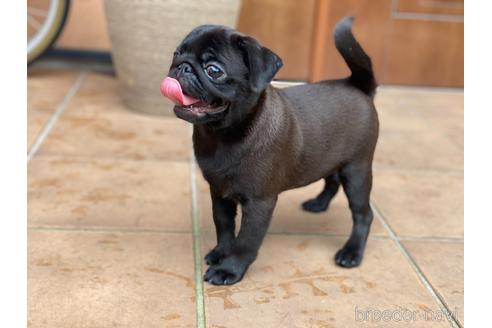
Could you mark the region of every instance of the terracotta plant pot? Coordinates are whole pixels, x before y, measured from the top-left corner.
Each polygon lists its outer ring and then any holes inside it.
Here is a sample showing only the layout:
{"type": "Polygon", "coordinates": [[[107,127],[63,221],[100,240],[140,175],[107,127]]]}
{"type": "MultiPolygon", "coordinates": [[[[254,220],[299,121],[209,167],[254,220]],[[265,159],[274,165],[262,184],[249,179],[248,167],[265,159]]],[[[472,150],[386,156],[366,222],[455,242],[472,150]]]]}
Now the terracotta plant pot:
{"type": "Polygon", "coordinates": [[[174,50],[179,43],[194,27],[204,24],[218,24],[234,27],[240,9],[240,0],[215,0],[211,1],[189,0],[105,0],[105,8],[112,48],[113,60],[125,103],[133,110],[153,114],[172,115],[172,104],[160,95],[159,87],[169,68],[174,50]]]}

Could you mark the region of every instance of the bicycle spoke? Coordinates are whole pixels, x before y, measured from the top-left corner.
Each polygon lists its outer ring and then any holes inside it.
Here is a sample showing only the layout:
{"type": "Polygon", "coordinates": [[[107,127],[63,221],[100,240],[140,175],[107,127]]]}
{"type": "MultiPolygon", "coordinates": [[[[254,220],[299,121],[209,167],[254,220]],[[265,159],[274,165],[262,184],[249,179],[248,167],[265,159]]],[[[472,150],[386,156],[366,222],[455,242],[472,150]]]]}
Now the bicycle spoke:
{"type": "Polygon", "coordinates": [[[35,18],[30,15],[27,16],[27,21],[28,25],[29,25],[34,28],[37,29],[41,28],[41,23],[35,19],[35,18]]]}
{"type": "Polygon", "coordinates": [[[34,7],[29,7],[27,8],[28,14],[30,14],[32,16],[46,17],[48,13],[48,11],[47,10],[34,7]]]}

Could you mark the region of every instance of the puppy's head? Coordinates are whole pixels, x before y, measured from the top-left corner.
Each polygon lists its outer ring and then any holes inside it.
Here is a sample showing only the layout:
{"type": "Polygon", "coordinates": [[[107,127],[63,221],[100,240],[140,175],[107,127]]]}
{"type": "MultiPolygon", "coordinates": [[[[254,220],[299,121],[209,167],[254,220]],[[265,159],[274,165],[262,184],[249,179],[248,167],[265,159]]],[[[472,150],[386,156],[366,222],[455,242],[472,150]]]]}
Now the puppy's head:
{"type": "Polygon", "coordinates": [[[268,85],[282,65],[281,59],[270,50],[262,46],[254,39],[227,27],[212,25],[204,25],[196,28],[188,34],[175,51],[173,61],[167,77],[174,79],[179,83],[181,98],[187,101],[180,101],[173,97],[176,104],[174,111],[178,117],[194,124],[211,123],[221,127],[227,127],[247,116],[258,101],[259,97],[268,85]]]}

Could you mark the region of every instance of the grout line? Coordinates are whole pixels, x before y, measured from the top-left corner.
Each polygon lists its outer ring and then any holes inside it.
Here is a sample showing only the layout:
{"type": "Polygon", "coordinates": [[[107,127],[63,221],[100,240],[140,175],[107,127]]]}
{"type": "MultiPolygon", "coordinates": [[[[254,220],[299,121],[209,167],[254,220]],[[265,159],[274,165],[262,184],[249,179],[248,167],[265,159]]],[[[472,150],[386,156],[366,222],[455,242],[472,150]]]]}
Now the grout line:
{"type": "Polygon", "coordinates": [[[169,163],[176,163],[180,164],[184,163],[189,164],[189,158],[177,159],[173,158],[167,159],[145,158],[141,159],[137,159],[130,157],[116,157],[110,155],[106,156],[99,155],[97,156],[74,154],[50,153],[44,153],[37,158],[50,159],[69,159],[81,162],[86,161],[86,162],[95,161],[106,161],[123,162],[140,163],[144,162],[156,164],[169,163]]]}
{"type": "Polygon", "coordinates": [[[171,230],[146,228],[140,229],[124,228],[102,227],[86,226],[82,227],[74,226],[31,226],[26,229],[30,230],[51,231],[58,231],[81,232],[106,232],[129,233],[158,233],[181,234],[189,234],[192,232],[188,231],[171,230]]]}
{"type": "Polygon", "coordinates": [[[31,160],[38,150],[41,145],[47,137],[61,115],[65,110],[68,104],[73,97],[79,89],[83,81],[88,74],[85,72],[81,72],[77,79],[72,86],[65,95],[64,97],[53,114],[43,128],[35,140],[28,154],[27,159],[28,163],[31,160]]]}
{"type": "Polygon", "coordinates": [[[464,242],[464,238],[460,237],[438,237],[432,236],[434,237],[422,236],[397,236],[398,241],[406,241],[427,242],[434,242],[455,243],[462,243],[464,242]]]}
{"type": "Polygon", "coordinates": [[[378,87],[378,90],[383,91],[407,91],[411,92],[434,93],[450,93],[463,94],[465,90],[461,87],[436,87],[430,86],[408,85],[387,84],[383,84],[378,87]]]}
{"type": "MultiPolygon", "coordinates": [[[[383,91],[389,90],[390,91],[403,91],[412,92],[435,93],[464,93],[464,89],[461,87],[443,87],[427,86],[395,84],[382,84],[378,86],[378,90],[383,91]]],[[[287,87],[301,85],[310,83],[305,81],[289,80],[274,80],[271,84],[275,87],[287,87]]]]}
{"type": "MultiPolygon", "coordinates": [[[[192,214],[193,250],[194,258],[195,280],[196,308],[196,319],[198,328],[205,328],[206,324],[205,317],[204,294],[204,290],[201,266],[200,236],[199,215],[199,211],[197,201],[196,171],[196,165],[193,148],[191,145],[190,150],[190,171],[192,214]]],[[[192,137],[192,127],[190,127],[190,141],[192,137]]]]}
{"type": "Polygon", "coordinates": [[[160,122],[169,121],[173,120],[173,117],[169,116],[163,112],[160,114],[149,114],[137,112],[130,112],[133,110],[124,108],[125,112],[93,112],[89,111],[85,112],[76,112],[70,113],[70,116],[74,118],[89,118],[97,120],[106,120],[110,119],[114,121],[133,121],[140,120],[144,121],[147,120],[151,120],[155,122],[160,121],[160,122]]]}
{"type": "MultiPolygon", "coordinates": [[[[99,226],[29,226],[27,230],[52,231],[86,232],[106,232],[129,233],[142,233],[175,234],[191,234],[195,233],[194,231],[178,230],[174,230],[147,228],[111,227],[105,226],[97,227],[99,226]]],[[[306,236],[334,238],[345,238],[350,236],[346,234],[326,233],[312,233],[308,232],[304,233],[300,232],[282,232],[284,231],[277,232],[268,232],[267,235],[280,236],[306,236]]],[[[378,235],[369,235],[369,239],[376,240],[387,240],[392,239],[390,236],[378,235]]],[[[211,231],[206,233],[216,233],[211,231]]],[[[197,233],[199,238],[201,233],[197,233]]]]}
{"type": "Polygon", "coordinates": [[[391,238],[394,242],[397,247],[410,265],[421,282],[431,295],[434,300],[438,305],[445,315],[450,324],[454,328],[462,328],[462,327],[458,320],[455,318],[453,313],[448,308],[445,302],[438,292],[434,288],[410,254],[406,249],[401,243],[398,237],[395,232],[390,226],[379,210],[371,200],[370,206],[377,216],[382,224],[387,230],[391,238]]]}
{"type": "MultiPolygon", "coordinates": [[[[275,231],[271,232],[267,232],[267,236],[269,235],[290,236],[305,236],[310,237],[308,236],[319,237],[326,237],[331,238],[329,237],[340,238],[345,238],[349,237],[349,234],[333,233],[326,233],[306,232],[302,232],[275,231]]],[[[379,240],[387,240],[392,238],[390,236],[378,235],[369,235],[368,239],[379,240]]]]}
{"type": "Polygon", "coordinates": [[[410,168],[412,167],[404,168],[399,168],[388,165],[382,165],[374,164],[373,169],[375,173],[383,173],[400,174],[415,174],[423,176],[426,175],[451,175],[455,176],[460,177],[464,175],[464,171],[460,169],[449,169],[443,168],[445,169],[433,168],[410,168]]]}

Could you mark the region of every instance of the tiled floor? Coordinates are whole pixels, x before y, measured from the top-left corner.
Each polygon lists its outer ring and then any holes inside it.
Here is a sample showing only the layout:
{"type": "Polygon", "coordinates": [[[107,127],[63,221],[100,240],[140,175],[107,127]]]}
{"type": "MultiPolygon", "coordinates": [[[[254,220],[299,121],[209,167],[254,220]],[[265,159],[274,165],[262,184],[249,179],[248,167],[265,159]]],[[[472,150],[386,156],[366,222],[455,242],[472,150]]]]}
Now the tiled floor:
{"type": "Polygon", "coordinates": [[[328,213],[315,215],[300,211],[300,203],[316,194],[321,187],[320,183],[282,194],[276,209],[271,228],[257,259],[241,283],[233,286],[219,287],[202,283],[201,276],[205,268],[202,257],[215,243],[207,187],[191,157],[190,126],[173,117],[151,117],[127,111],[118,96],[116,80],[110,75],[89,71],[33,70],[28,78],[28,327],[368,327],[372,326],[403,327],[458,327],[463,325],[463,97],[462,91],[384,87],[380,89],[376,101],[381,123],[381,132],[375,160],[373,206],[377,214],[362,267],[348,270],[334,266],[333,255],[343,244],[352,225],[345,197],[340,192],[328,213]],[[454,314],[448,320],[444,314],[449,311],[454,314]]]}

